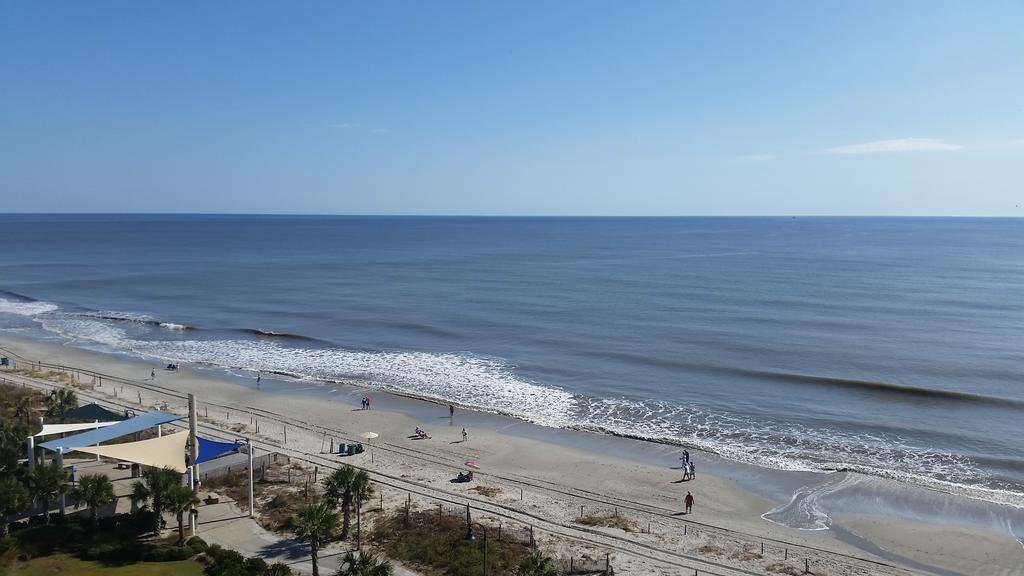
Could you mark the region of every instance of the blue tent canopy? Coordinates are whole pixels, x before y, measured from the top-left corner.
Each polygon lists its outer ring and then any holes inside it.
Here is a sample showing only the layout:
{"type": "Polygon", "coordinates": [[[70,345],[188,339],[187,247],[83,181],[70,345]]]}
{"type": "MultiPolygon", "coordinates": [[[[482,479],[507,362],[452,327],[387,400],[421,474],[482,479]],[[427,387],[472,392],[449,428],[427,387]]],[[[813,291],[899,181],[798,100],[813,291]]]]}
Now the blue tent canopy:
{"type": "Polygon", "coordinates": [[[237,452],[244,444],[233,442],[223,442],[211,440],[197,436],[199,449],[196,464],[198,464],[215,459],[230,453],[237,452]]]}
{"type": "Polygon", "coordinates": [[[159,411],[153,411],[106,427],[65,438],[53,440],[38,445],[42,448],[56,452],[62,448],[65,453],[80,447],[93,446],[97,444],[160,425],[183,419],[179,416],[159,411]]]}

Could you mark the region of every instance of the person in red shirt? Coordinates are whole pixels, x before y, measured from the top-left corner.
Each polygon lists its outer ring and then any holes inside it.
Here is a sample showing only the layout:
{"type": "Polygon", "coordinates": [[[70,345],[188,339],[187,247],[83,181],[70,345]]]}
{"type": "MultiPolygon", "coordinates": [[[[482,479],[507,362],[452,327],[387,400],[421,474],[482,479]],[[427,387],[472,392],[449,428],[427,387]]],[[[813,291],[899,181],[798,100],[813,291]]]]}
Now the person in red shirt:
{"type": "Polygon", "coordinates": [[[688,492],[684,500],[686,512],[686,515],[690,513],[694,502],[694,498],[690,492],[688,492]]]}

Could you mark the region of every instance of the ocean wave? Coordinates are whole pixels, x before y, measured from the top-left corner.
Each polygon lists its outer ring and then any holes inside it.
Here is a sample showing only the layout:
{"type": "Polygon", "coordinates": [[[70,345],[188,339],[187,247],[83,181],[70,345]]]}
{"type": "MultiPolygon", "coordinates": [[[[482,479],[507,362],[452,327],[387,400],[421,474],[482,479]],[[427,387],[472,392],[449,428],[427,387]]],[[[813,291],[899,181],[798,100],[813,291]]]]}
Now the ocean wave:
{"type": "Polygon", "coordinates": [[[241,328],[239,332],[250,334],[261,337],[285,339],[300,341],[320,341],[313,337],[285,332],[281,332],[252,328],[241,328]]]}
{"type": "Polygon", "coordinates": [[[170,330],[192,330],[193,328],[187,325],[169,322],[165,322],[154,318],[148,315],[125,312],[111,311],[92,311],[88,312],[80,312],[75,315],[100,320],[105,320],[117,322],[127,322],[158,327],[170,330]]]}
{"type": "Polygon", "coordinates": [[[834,387],[838,387],[903,396],[910,398],[957,401],[998,406],[1024,406],[1024,401],[960,391],[914,386],[877,381],[783,372],[729,369],[735,373],[762,379],[834,387]]]}
{"type": "Polygon", "coordinates": [[[36,319],[47,330],[76,341],[95,342],[117,350],[171,361],[196,363],[230,369],[274,373],[326,382],[345,382],[372,385],[392,392],[497,413],[547,426],[585,430],[697,448],[731,460],[779,470],[825,472],[841,470],[904,481],[970,497],[1019,506],[1024,502],[1020,490],[997,486],[978,463],[966,457],[915,445],[896,433],[881,430],[867,431],[839,430],[822,425],[805,425],[790,421],[769,422],[745,416],[658,401],[621,398],[588,398],[560,389],[528,382],[515,374],[515,367],[500,359],[475,356],[469,354],[383,351],[352,351],[335,347],[289,346],[275,338],[208,340],[141,340],[130,337],[117,323],[74,315],[55,314],[36,319]]]}
{"type": "Polygon", "coordinates": [[[183,331],[189,330],[193,329],[189,326],[181,324],[166,322],[160,322],[159,325],[160,327],[168,330],[177,331],[183,331]]]}
{"type": "Polygon", "coordinates": [[[5,298],[0,298],[0,313],[10,314],[22,316],[36,316],[42,314],[53,312],[60,308],[55,304],[28,299],[26,300],[13,300],[5,298]]]}

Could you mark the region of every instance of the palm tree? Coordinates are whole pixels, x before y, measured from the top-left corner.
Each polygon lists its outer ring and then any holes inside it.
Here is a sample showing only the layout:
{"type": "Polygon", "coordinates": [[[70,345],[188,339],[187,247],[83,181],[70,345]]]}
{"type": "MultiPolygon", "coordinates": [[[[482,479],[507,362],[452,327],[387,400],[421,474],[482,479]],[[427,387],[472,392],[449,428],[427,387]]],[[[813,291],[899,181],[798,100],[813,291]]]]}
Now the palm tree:
{"type": "Polygon", "coordinates": [[[86,504],[90,511],[91,520],[94,527],[97,522],[99,507],[112,503],[117,500],[112,483],[107,476],[98,474],[81,476],[78,487],[72,491],[74,498],[78,501],[86,504]]]}
{"type": "Polygon", "coordinates": [[[373,495],[373,489],[368,474],[349,465],[342,465],[324,479],[325,496],[334,508],[338,507],[340,500],[343,516],[341,539],[347,539],[350,531],[350,522],[352,503],[354,499],[359,506],[373,495]]]}
{"type": "Polygon", "coordinates": [[[19,424],[8,422],[0,422],[0,472],[4,477],[11,476],[20,479],[24,479],[26,472],[26,468],[20,464],[19,460],[25,456],[24,442],[29,430],[19,424]]]}
{"type": "Polygon", "coordinates": [[[26,428],[30,427],[30,420],[35,408],[35,394],[24,394],[18,400],[16,406],[16,416],[23,418],[23,421],[26,428]]]}
{"type": "Polygon", "coordinates": [[[34,497],[42,501],[45,523],[49,524],[49,517],[50,503],[68,491],[68,479],[67,474],[56,462],[36,467],[31,476],[31,490],[34,497]]]}
{"type": "Polygon", "coordinates": [[[517,576],[558,576],[559,573],[550,557],[545,556],[538,551],[536,551],[521,561],[517,567],[515,574],[517,576]]]}
{"type": "Polygon", "coordinates": [[[330,502],[323,501],[310,504],[300,510],[296,532],[297,538],[310,544],[310,550],[313,576],[319,576],[318,565],[318,551],[327,540],[336,532],[338,525],[338,516],[330,502]]]}
{"type": "Polygon", "coordinates": [[[181,474],[171,468],[145,468],[142,473],[143,482],[137,482],[133,485],[132,498],[134,503],[144,505],[148,500],[151,504],[151,509],[154,514],[153,532],[158,534],[164,525],[163,514],[166,508],[167,496],[175,487],[183,485],[181,474]]]}
{"type": "Polygon", "coordinates": [[[28,492],[22,484],[12,476],[5,476],[0,479],[0,538],[6,537],[8,530],[7,516],[24,510],[31,505],[31,500],[28,492]]]}
{"type": "Polygon", "coordinates": [[[352,552],[348,552],[344,557],[335,576],[392,576],[393,572],[393,568],[389,561],[381,559],[371,552],[364,552],[357,555],[352,552]]]}
{"type": "Polygon", "coordinates": [[[58,417],[69,410],[77,407],[77,397],[74,390],[63,388],[53,389],[47,399],[47,415],[53,417],[58,417]]]}
{"type": "Polygon", "coordinates": [[[184,517],[185,513],[190,511],[200,501],[195,493],[187,486],[179,484],[172,487],[170,491],[165,495],[165,504],[168,511],[174,513],[178,524],[179,540],[179,544],[183,544],[185,540],[184,523],[184,517]]]}

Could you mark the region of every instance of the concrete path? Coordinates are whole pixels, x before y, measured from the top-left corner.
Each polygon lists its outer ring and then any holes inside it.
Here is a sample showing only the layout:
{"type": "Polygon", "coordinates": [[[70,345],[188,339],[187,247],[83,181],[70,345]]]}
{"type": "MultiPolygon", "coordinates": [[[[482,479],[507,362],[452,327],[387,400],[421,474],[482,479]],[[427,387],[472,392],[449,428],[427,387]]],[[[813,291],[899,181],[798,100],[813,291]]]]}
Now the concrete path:
{"type": "MultiPolygon", "coordinates": [[[[293,570],[308,573],[312,572],[308,545],[295,539],[282,538],[266,530],[260,526],[232,502],[222,496],[219,504],[200,504],[199,515],[198,535],[209,544],[218,544],[225,548],[235,550],[247,557],[259,556],[269,563],[280,562],[289,565],[293,570]]],[[[320,551],[319,560],[319,569],[321,574],[333,575],[339,566],[346,552],[350,550],[348,546],[335,543],[320,551]]],[[[419,576],[417,573],[397,564],[392,561],[395,576],[419,576]]]]}

